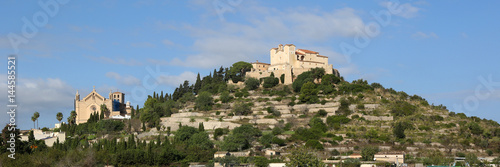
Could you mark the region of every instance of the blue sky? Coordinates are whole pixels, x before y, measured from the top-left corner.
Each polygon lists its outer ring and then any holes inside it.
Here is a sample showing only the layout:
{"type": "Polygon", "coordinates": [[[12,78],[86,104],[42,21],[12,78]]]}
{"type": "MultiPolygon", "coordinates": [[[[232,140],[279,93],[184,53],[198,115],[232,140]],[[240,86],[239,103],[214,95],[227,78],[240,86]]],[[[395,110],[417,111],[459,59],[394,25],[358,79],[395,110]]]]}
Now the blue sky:
{"type": "MultiPolygon", "coordinates": [[[[227,67],[238,60],[269,62],[269,49],[282,44],[294,44],[299,48],[317,51],[328,57],[330,62],[349,81],[361,78],[426,98],[430,103],[447,105],[450,110],[499,121],[500,79],[499,64],[500,28],[498,7],[500,2],[444,1],[316,1],[312,2],[294,1],[203,0],[179,1],[122,1],[110,0],[98,1],[43,0],[39,1],[0,1],[0,20],[2,24],[0,31],[0,55],[18,54],[18,109],[17,122],[21,129],[32,128],[31,115],[36,111],[41,113],[40,126],[53,127],[57,121],[55,115],[61,111],[66,117],[73,108],[74,93],[79,90],[83,97],[95,87],[100,94],[106,96],[110,90],[125,92],[127,101],[143,106],[145,94],[162,91],[171,93],[184,80],[194,81],[197,73],[208,75],[214,68],[227,67]],[[385,13],[384,17],[378,17],[371,13],[385,13]],[[57,4],[48,7],[39,4],[57,4]]],[[[2,86],[6,88],[6,70],[0,77],[2,86]]],[[[0,113],[0,123],[6,123],[9,115],[0,113]]],[[[1,63],[0,68],[6,69],[6,63],[1,63]]],[[[4,95],[0,100],[7,102],[4,95]]]]}

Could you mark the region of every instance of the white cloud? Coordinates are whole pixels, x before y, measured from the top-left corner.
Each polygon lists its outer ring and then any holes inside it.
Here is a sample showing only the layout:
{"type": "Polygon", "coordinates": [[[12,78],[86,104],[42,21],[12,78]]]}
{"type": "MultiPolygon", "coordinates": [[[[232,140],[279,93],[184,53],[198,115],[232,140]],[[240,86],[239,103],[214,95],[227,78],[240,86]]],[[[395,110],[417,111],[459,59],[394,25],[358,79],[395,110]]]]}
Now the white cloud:
{"type": "MultiPolygon", "coordinates": [[[[174,28],[168,28],[187,32],[196,40],[190,48],[197,53],[174,58],[170,60],[158,60],[150,59],[149,62],[157,64],[206,68],[214,68],[222,65],[228,66],[237,61],[254,61],[260,58],[264,58],[268,59],[269,49],[276,46],[281,43],[283,44],[300,42],[313,44],[321,43],[335,37],[353,37],[357,33],[356,28],[364,28],[365,24],[354,9],[350,8],[344,8],[327,12],[316,12],[316,10],[304,9],[279,9],[248,5],[244,8],[240,8],[238,12],[243,14],[248,22],[248,24],[242,24],[234,22],[222,22],[214,27],[202,25],[198,26],[188,24],[183,26],[174,28]],[[255,14],[257,9],[260,14],[255,14]]],[[[331,55],[324,54],[325,56],[334,57],[343,57],[338,54],[331,55]]],[[[195,6],[197,1],[192,1],[195,6]]],[[[331,53],[337,53],[332,50],[331,53]]]]}
{"type": "Polygon", "coordinates": [[[139,79],[130,75],[126,76],[122,76],[119,74],[115,72],[108,72],[107,74],[106,72],[106,77],[110,78],[115,79],[118,83],[126,85],[139,85],[141,83],[139,79]]]}
{"type": "Polygon", "coordinates": [[[381,3],[381,6],[389,8],[394,8],[392,7],[398,5],[396,9],[397,12],[394,13],[394,15],[408,19],[411,18],[418,16],[418,12],[422,10],[421,9],[412,5],[413,4],[408,3],[400,4],[396,4],[392,2],[388,1],[381,3]]]}
{"type": "Polygon", "coordinates": [[[420,31],[415,33],[411,36],[414,38],[419,39],[436,38],[434,39],[440,38],[433,32],[428,33],[420,32],[420,31]]]}
{"type": "Polygon", "coordinates": [[[158,84],[164,84],[169,86],[176,87],[180,84],[184,83],[185,80],[187,80],[191,83],[189,84],[194,84],[197,74],[194,73],[189,71],[186,71],[178,75],[161,75],[156,78],[158,84]]]}
{"type": "MultiPolygon", "coordinates": [[[[16,119],[21,128],[26,129],[32,127],[31,121],[31,117],[34,112],[39,112],[41,116],[39,122],[41,127],[46,126],[54,126],[52,125],[58,121],[54,118],[57,112],[63,112],[63,114],[68,114],[73,108],[73,102],[75,93],[75,89],[64,81],[58,78],[37,79],[29,78],[19,78],[17,83],[16,92],[17,106],[18,104],[16,119]]],[[[7,88],[6,75],[0,75],[0,86],[7,88]]],[[[7,101],[7,96],[0,96],[0,101],[7,101]]],[[[5,120],[1,119],[0,122],[4,123],[5,120]]]]}
{"type": "Polygon", "coordinates": [[[133,66],[137,66],[142,65],[142,63],[136,60],[132,59],[126,60],[122,58],[113,58],[101,56],[101,57],[86,55],[83,56],[86,57],[92,60],[100,63],[115,64],[124,65],[133,66]]]}

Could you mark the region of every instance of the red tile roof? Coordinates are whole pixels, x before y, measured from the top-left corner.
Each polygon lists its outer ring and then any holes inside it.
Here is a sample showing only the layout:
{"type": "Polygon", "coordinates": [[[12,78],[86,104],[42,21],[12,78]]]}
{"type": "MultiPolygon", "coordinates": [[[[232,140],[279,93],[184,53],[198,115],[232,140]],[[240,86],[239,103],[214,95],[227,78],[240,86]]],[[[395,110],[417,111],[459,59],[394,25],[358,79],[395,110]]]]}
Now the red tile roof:
{"type": "Polygon", "coordinates": [[[319,55],[317,55],[317,57],[321,57],[328,58],[327,56],[319,55]]]}
{"type": "Polygon", "coordinates": [[[304,49],[299,49],[297,50],[305,53],[315,54],[318,54],[318,52],[308,50],[304,49]]]}
{"type": "Polygon", "coordinates": [[[259,62],[253,62],[250,64],[262,64],[269,65],[271,64],[259,62]]]}

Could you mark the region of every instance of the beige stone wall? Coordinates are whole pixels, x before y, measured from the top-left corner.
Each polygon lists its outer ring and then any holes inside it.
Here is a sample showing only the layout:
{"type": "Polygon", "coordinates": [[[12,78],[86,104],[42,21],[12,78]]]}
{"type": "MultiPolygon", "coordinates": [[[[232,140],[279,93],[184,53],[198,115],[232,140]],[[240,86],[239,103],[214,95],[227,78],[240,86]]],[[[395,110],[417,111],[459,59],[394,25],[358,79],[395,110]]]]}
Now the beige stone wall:
{"type": "Polygon", "coordinates": [[[270,59],[271,65],[259,66],[260,62],[252,63],[253,67],[252,71],[247,73],[247,77],[251,77],[259,79],[261,78],[270,76],[271,72],[273,72],[275,76],[279,78],[282,74],[285,74],[285,84],[290,84],[293,82],[294,78],[306,71],[308,71],[313,68],[318,68],[316,67],[324,68],[326,74],[334,74],[333,65],[328,64],[328,57],[320,55],[316,52],[312,51],[296,49],[295,45],[291,44],[283,45],[279,44],[278,48],[272,48],[270,51],[270,59]]]}

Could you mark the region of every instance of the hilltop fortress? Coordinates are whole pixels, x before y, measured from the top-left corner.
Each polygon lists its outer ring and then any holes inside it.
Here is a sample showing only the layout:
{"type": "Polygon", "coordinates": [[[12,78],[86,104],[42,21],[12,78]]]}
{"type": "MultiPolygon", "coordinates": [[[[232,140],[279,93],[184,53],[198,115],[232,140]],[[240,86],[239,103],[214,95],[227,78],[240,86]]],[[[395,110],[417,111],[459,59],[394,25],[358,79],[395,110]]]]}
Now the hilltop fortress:
{"type": "Polygon", "coordinates": [[[302,73],[314,68],[321,68],[325,69],[325,74],[333,74],[340,77],[339,72],[335,69],[333,69],[333,65],[328,64],[328,56],[319,55],[319,53],[314,51],[303,49],[296,49],[296,46],[292,44],[288,44],[284,45],[280,44],[277,48],[272,48],[270,51],[270,56],[271,64],[263,63],[258,61],[251,63],[253,67],[251,71],[246,73],[247,77],[259,78],[269,77],[273,72],[275,77],[279,77],[284,74],[284,84],[292,84],[295,78],[302,73]]]}

